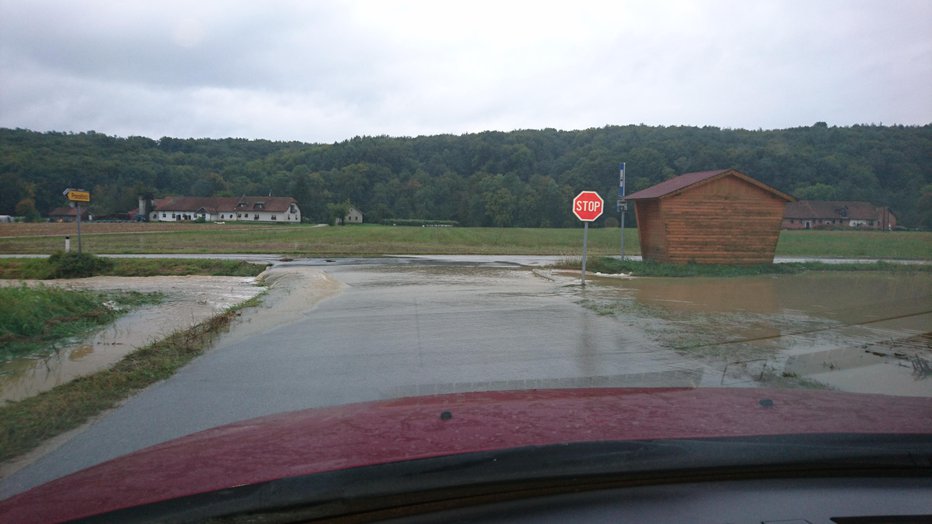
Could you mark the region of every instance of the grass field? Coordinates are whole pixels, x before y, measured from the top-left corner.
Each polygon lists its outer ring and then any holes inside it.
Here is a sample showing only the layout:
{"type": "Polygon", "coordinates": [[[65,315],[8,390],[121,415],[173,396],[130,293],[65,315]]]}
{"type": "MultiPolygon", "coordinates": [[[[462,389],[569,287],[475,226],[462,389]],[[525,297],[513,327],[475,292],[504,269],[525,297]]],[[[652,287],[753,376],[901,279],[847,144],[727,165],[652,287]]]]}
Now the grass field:
{"type": "MultiPolygon", "coordinates": [[[[111,269],[97,274],[104,276],[121,276],[128,277],[166,275],[170,276],[193,275],[224,276],[258,276],[267,266],[240,261],[228,260],[193,259],[145,259],[115,258],[110,260],[113,264],[111,269]]],[[[0,279],[53,279],[52,268],[45,258],[3,258],[0,254],[0,279]]]]}
{"type": "MultiPolygon", "coordinates": [[[[317,227],[302,225],[184,224],[173,230],[164,224],[88,224],[83,227],[83,246],[86,251],[101,254],[157,253],[266,253],[293,256],[374,256],[390,254],[500,254],[578,256],[581,250],[582,228],[557,229],[501,228],[434,228],[378,226],[317,227]]],[[[846,258],[932,259],[932,232],[782,231],[777,250],[777,256],[812,256],[846,258]]],[[[55,224],[10,224],[0,226],[0,254],[48,254],[63,248],[65,235],[70,225],[74,249],[73,225],[55,224]]],[[[619,250],[619,229],[592,228],[589,233],[589,252],[593,255],[616,255],[619,250]]],[[[636,229],[626,229],[626,254],[638,255],[639,249],[636,229]]]]}

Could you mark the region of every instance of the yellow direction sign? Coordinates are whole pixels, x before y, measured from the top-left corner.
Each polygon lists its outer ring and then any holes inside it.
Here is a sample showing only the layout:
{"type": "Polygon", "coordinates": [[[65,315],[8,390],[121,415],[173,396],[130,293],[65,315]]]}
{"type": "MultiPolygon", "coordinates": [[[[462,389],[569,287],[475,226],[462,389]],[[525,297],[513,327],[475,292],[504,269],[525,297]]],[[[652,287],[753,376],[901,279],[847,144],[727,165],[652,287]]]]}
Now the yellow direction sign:
{"type": "Polygon", "coordinates": [[[90,193],[87,191],[72,190],[68,190],[66,193],[68,200],[74,202],[90,202],[90,193]]]}

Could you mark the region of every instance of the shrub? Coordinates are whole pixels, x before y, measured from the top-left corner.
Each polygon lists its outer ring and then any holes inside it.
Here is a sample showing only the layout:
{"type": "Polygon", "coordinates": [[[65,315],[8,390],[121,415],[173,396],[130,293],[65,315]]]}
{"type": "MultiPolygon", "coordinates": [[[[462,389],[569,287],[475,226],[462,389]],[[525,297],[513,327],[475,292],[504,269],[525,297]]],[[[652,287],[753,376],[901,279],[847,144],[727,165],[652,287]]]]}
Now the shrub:
{"type": "Polygon", "coordinates": [[[59,251],[51,255],[48,259],[48,263],[50,271],[50,278],[79,278],[88,277],[107,272],[113,269],[114,263],[110,260],[98,257],[88,253],[64,252],[59,251]]]}

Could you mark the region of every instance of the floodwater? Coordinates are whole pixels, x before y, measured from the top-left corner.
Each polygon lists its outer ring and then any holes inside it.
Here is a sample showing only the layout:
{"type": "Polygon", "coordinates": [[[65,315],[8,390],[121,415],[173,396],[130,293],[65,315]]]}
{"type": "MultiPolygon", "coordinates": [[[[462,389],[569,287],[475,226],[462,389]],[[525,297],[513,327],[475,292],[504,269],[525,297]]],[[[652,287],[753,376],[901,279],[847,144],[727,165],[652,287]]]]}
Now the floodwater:
{"type": "MultiPolygon", "coordinates": [[[[113,365],[134,350],[166,337],[174,332],[186,329],[260,293],[262,289],[254,278],[234,277],[190,276],[186,277],[96,277],[84,279],[41,281],[41,285],[101,291],[129,290],[143,292],[162,292],[166,296],[161,304],[138,308],[121,317],[104,329],[84,339],[63,344],[50,354],[39,357],[13,359],[0,363],[0,401],[15,401],[40,393],[78,377],[90,374],[113,365]]],[[[0,285],[20,285],[23,281],[0,281],[0,285]]],[[[29,285],[40,284],[35,281],[25,281],[29,285]]]]}
{"type": "Polygon", "coordinates": [[[932,276],[918,272],[814,272],[797,275],[727,278],[590,278],[588,286],[580,287],[578,276],[514,263],[504,256],[489,260],[381,260],[290,262],[273,268],[265,280],[272,284],[262,306],[244,311],[241,320],[208,351],[166,380],[147,388],[60,446],[0,482],[1,497],[138,449],[201,430],[268,414],[364,401],[451,392],[568,387],[820,387],[851,391],[932,397],[932,378],[914,369],[931,360],[932,276]]]}
{"type": "Polygon", "coordinates": [[[924,371],[932,360],[932,279],[927,272],[858,272],[809,272],[805,274],[732,278],[648,278],[621,280],[596,277],[598,292],[582,305],[618,319],[643,323],[652,333],[655,341],[682,354],[702,360],[722,369],[722,385],[761,384],[832,388],[846,391],[932,397],[932,378],[924,371]]]}

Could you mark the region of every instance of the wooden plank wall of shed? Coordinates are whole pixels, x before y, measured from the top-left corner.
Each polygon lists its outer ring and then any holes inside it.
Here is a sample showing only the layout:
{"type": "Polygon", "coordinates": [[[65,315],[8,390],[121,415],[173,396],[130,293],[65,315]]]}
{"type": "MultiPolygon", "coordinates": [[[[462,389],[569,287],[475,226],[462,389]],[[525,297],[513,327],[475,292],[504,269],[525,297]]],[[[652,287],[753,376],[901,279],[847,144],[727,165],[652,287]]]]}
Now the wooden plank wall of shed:
{"type": "Polygon", "coordinates": [[[635,207],[641,253],[645,260],[660,260],[666,257],[664,228],[661,219],[659,199],[636,200],[635,207]]]}
{"type": "Polygon", "coordinates": [[[759,264],[772,262],[779,235],[785,201],[765,190],[735,177],[728,176],[699,186],[661,200],[661,216],[664,222],[666,249],[665,261],[679,263],[759,264]]]}

